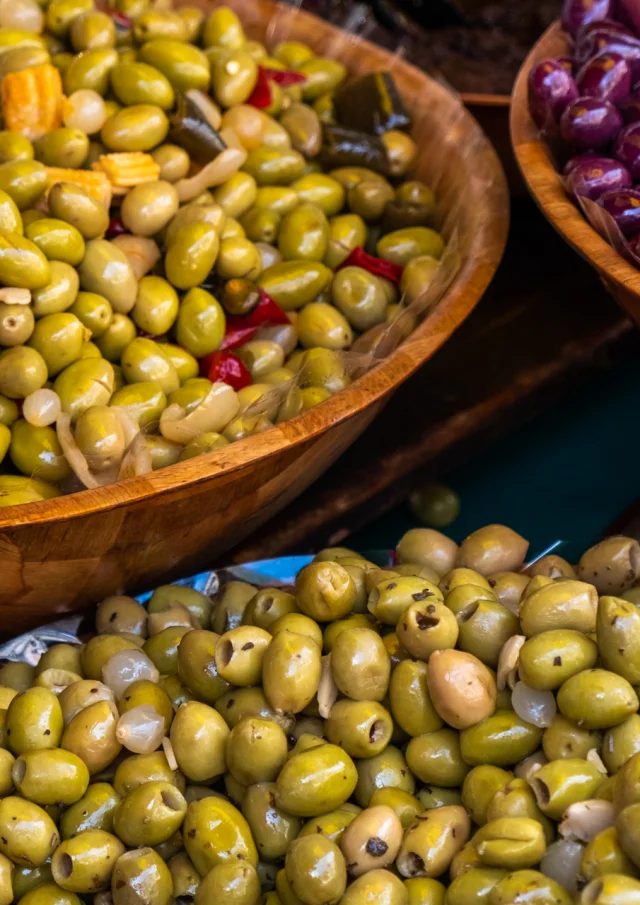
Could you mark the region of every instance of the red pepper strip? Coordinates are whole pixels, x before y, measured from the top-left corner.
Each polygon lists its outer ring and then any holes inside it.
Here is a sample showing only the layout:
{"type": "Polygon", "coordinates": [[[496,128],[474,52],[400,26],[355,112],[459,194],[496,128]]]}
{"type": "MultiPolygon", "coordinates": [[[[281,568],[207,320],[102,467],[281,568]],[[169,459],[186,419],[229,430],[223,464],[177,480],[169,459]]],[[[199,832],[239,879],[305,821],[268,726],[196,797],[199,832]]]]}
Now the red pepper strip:
{"type": "Polygon", "coordinates": [[[338,269],[348,266],[356,266],[366,270],[373,274],[387,279],[397,284],[399,284],[403,269],[401,265],[370,255],[360,247],[356,247],[350,253],[344,261],[339,265],[338,269]]]}
{"type": "Polygon", "coordinates": [[[108,239],[123,234],[127,232],[120,218],[121,217],[114,216],[110,220],[106,235],[108,239]]]}
{"type": "Polygon", "coordinates": [[[224,382],[237,391],[251,384],[251,375],[241,359],[229,352],[221,351],[216,351],[203,358],[200,363],[200,373],[213,382],[224,382]]]}
{"type": "Polygon", "coordinates": [[[266,108],[270,106],[272,102],[272,92],[266,70],[262,67],[258,66],[258,74],[256,84],[252,93],[246,103],[260,109],[266,108]]]}
{"type": "Polygon", "coordinates": [[[123,29],[131,29],[132,22],[130,18],[126,15],[115,10],[109,10],[108,13],[113,20],[116,25],[117,26],[123,29]]]}
{"type": "Polygon", "coordinates": [[[245,326],[239,327],[228,324],[225,334],[219,348],[219,351],[225,351],[236,348],[251,340],[255,335],[258,328],[254,326],[245,326]]]}
{"type": "Polygon", "coordinates": [[[262,289],[260,289],[260,300],[254,309],[247,316],[231,315],[227,315],[227,328],[231,327],[240,330],[247,327],[258,327],[268,325],[290,324],[290,320],[287,315],[273,299],[262,289]]]}
{"type": "Polygon", "coordinates": [[[267,78],[272,80],[283,87],[306,82],[308,78],[303,74],[293,70],[282,70],[260,67],[266,74],[267,78]]]}

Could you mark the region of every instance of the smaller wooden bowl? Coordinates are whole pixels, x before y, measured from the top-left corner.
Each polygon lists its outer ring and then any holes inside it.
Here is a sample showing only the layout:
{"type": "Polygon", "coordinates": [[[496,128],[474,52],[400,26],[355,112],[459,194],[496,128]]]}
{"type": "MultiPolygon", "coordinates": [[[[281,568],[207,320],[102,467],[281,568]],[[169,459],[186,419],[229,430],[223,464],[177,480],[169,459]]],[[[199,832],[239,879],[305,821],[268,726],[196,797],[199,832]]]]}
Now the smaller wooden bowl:
{"type": "Polygon", "coordinates": [[[530,70],[542,59],[566,55],[571,50],[569,42],[558,21],[549,28],[535,45],[522,66],[516,81],[512,98],[510,121],[510,133],[515,156],[529,191],[544,214],[560,235],[584,258],[595,268],[608,291],[640,326],[640,270],[624,259],[590,224],[563,188],[559,175],[552,165],[546,145],[529,113],[527,95],[527,83],[530,70]]]}

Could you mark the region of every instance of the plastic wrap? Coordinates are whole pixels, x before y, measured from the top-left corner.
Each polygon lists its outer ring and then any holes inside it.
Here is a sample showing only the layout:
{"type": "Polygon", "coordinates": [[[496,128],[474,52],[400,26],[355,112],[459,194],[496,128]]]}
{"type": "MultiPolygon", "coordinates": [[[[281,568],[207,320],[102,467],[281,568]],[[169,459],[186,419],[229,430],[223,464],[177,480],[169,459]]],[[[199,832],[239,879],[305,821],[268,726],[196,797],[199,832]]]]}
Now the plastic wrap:
{"type": "MultiPolygon", "coordinates": [[[[493,188],[493,175],[484,136],[470,142],[462,121],[470,115],[464,109],[461,99],[451,90],[451,104],[432,104],[424,98],[409,96],[401,97],[413,118],[411,132],[418,146],[417,176],[434,190],[436,202],[431,225],[442,235],[445,247],[435,274],[423,292],[409,301],[397,285],[394,320],[379,324],[362,334],[354,333],[354,342],[349,350],[339,353],[343,373],[337,382],[343,386],[363,375],[396,350],[442,300],[465,262],[465,249],[468,245],[468,206],[464,202],[471,190],[475,197],[490,196],[493,188]],[[459,135],[458,149],[470,176],[465,184],[451,170],[452,166],[448,150],[459,135]]],[[[149,437],[159,436],[161,443],[175,440],[175,421],[196,420],[183,409],[171,407],[163,422],[150,424],[136,437],[131,434],[130,425],[122,424],[125,441],[124,450],[114,459],[98,467],[80,451],[74,435],[75,427],[62,417],[57,422],[58,439],[73,473],[58,487],[64,493],[100,486],[151,471],[153,465],[149,437]]],[[[228,434],[232,440],[245,439],[291,417],[305,418],[296,395],[306,380],[303,368],[284,386],[275,387],[220,426],[203,426],[201,433],[221,432],[241,416],[242,426],[228,434]]],[[[375,21],[362,4],[351,7],[329,47],[323,46],[321,54],[339,60],[354,60],[353,36],[367,38],[375,28],[375,21]]],[[[256,9],[237,7],[249,38],[259,33],[267,48],[287,38],[296,15],[307,15],[285,5],[275,8],[265,36],[263,19],[258,23],[256,9]]],[[[394,54],[390,54],[385,67],[392,75],[403,64],[404,46],[401,39],[394,54]]],[[[169,464],[175,465],[180,449],[174,450],[169,442],[169,464]]],[[[185,438],[196,439],[200,434],[195,430],[182,432],[185,438]]],[[[214,449],[205,453],[209,462],[215,461],[216,453],[214,449]]],[[[375,254],[375,243],[367,251],[375,254]]],[[[413,177],[405,174],[402,180],[413,177]]]]}

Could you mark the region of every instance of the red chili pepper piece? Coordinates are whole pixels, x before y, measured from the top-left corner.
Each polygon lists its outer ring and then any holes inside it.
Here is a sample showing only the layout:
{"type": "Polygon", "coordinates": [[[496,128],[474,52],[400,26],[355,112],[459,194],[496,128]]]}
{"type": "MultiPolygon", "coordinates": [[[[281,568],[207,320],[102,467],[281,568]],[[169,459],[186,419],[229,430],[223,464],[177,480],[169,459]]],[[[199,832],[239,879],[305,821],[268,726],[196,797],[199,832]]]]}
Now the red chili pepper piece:
{"type": "Polygon", "coordinates": [[[113,20],[116,25],[117,26],[123,29],[131,29],[132,23],[130,18],[126,15],[122,13],[115,10],[108,10],[108,14],[113,20]]]}
{"type": "Polygon", "coordinates": [[[283,87],[306,82],[308,78],[303,74],[293,70],[282,70],[260,67],[266,74],[267,78],[272,80],[283,87]]]}
{"type": "Polygon", "coordinates": [[[254,309],[247,316],[227,315],[227,328],[232,327],[239,330],[249,327],[257,327],[268,325],[289,324],[290,320],[287,315],[273,299],[262,289],[260,289],[260,300],[254,309]]]}
{"type": "Polygon", "coordinates": [[[251,340],[255,335],[258,328],[255,326],[236,326],[228,323],[225,335],[220,345],[219,350],[224,351],[236,348],[251,340]]]}
{"type": "Polygon", "coordinates": [[[127,232],[119,216],[113,216],[110,220],[106,235],[107,235],[107,238],[112,238],[116,236],[121,235],[127,232]]]}
{"type": "Polygon", "coordinates": [[[237,391],[251,384],[252,380],[250,373],[240,358],[227,351],[216,351],[203,358],[200,363],[200,373],[213,382],[225,382],[237,391]]]}
{"type": "Polygon", "coordinates": [[[272,102],[272,92],[266,70],[262,67],[258,66],[258,75],[255,87],[250,97],[248,98],[247,103],[257,108],[261,109],[269,107],[272,102]]]}
{"type": "Polygon", "coordinates": [[[348,266],[356,266],[366,270],[373,274],[387,279],[397,284],[399,284],[403,269],[401,265],[370,255],[361,247],[356,247],[350,253],[344,261],[339,265],[338,269],[348,266]]]}

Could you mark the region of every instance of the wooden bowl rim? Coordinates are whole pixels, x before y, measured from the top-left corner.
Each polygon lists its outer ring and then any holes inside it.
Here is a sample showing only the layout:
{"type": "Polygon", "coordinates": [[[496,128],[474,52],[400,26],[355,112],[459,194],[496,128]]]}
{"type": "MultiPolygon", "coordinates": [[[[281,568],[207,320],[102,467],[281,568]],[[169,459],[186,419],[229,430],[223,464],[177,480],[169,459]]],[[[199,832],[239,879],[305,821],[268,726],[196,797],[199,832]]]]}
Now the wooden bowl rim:
{"type": "MultiPolygon", "coordinates": [[[[73,519],[102,511],[141,504],[169,493],[189,492],[198,485],[249,467],[254,462],[271,457],[308,441],[334,427],[390,393],[413,373],[458,327],[479,301],[495,273],[505,249],[509,226],[509,196],[504,172],[496,152],[472,114],[463,108],[461,114],[467,127],[482,144],[492,178],[490,215],[481,223],[472,240],[466,260],[439,304],[395,351],[348,387],[314,408],[259,435],[232,443],[229,447],[182,462],[145,475],[127,479],[96,489],[87,489],[48,500],[7,507],[0,510],[0,529],[29,524],[39,524],[73,519]]],[[[452,105],[460,102],[457,97],[421,70],[403,61],[401,67],[429,83],[432,94],[441,92],[450,96],[452,105]]],[[[392,56],[387,50],[359,37],[358,44],[364,54],[392,56]]],[[[318,21],[316,16],[297,9],[294,14],[309,26],[318,21]]],[[[323,21],[322,30],[340,36],[341,30],[323,21]]],[[[292,14],[289,7],[283,15],[292,14]]]]}
{"type": "Polygon", "coordinates": [[[504,109],[509,108],[511,103],[511,96],[502,94],[493,94],[462,92],[461,97],[464,104],[469,107],[486,107],[504,109]]]}
{"type": "Polygon", "coordinates": [[[640,298],[640,270],[624,259],[600,234],[589,222],[566,192],[552,163],[545,143],[528,110],[528,75],[534,64],[545,58],[559,55],[568,49],[568,41],[558,19],[546,30],[527,56],[517,76],[512,97],[510,116],[510,136],[515,157],[525,182],[536,203],[557,232],[583,257],[596,268],[603,279],[640,298]]]}

